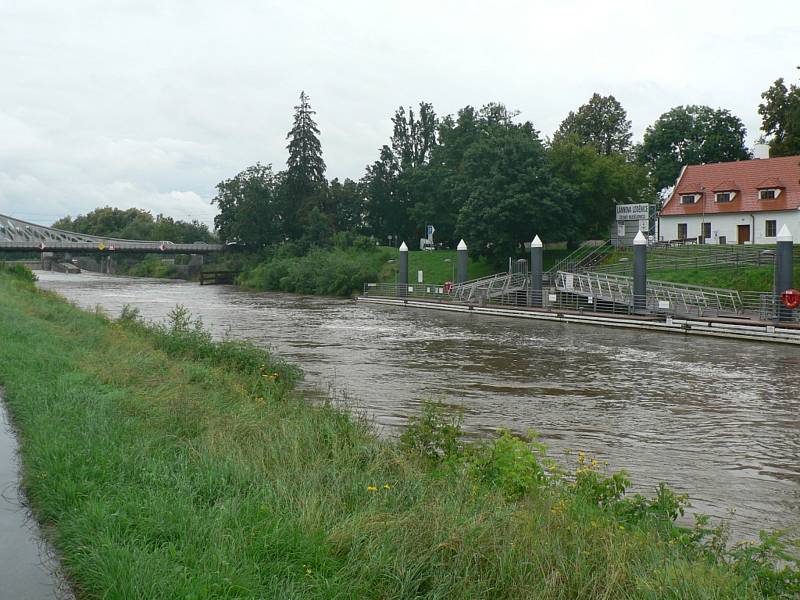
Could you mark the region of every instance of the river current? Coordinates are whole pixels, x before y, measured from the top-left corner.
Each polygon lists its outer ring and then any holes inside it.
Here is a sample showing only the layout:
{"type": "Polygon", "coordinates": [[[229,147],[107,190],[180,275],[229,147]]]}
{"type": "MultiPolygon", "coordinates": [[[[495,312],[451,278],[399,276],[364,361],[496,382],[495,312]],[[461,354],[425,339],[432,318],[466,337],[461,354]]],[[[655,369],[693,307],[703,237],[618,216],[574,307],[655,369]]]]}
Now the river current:
{"type": "Polygon", "coordinates": [[[54,290],[85,308],[101,307],[115,318],[126,303],[136,307],[147,320],[162,320],[178,303],[187,306],[215,335],[245,338],[276,351],[305,370],[304,388],[315,390],[335,389],[368,413],[383,434],[393,435],[427,398],[463,407],[466,430],[486,436],[504,427],[520,434],[534,429],[564,465],[575,460],[564,452],[582,450],[615,468],[627,470],[638,492],[651,493],[660,481],[690,496],[694,511],[729,520],[734,538],[755,536],[759,530],[791,527],[800,524],[800,350],[788,346],[496,317],[362,304],[350,300],[243,291],[231,286],[200,286],[194,283],[88,274],[73,275],[39,272],[41,287],[54,290]]]}

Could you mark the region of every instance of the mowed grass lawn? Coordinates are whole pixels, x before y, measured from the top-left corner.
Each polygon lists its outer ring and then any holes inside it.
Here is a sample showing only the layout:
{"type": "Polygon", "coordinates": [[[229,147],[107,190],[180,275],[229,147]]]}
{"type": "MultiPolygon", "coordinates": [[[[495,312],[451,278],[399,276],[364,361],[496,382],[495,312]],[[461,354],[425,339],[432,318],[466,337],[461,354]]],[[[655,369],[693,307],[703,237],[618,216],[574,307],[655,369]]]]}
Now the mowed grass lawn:
{"type": "Polygon", "coordinates": [[[672,526],[670,512],[681,504],[664,491],[658,502],[619,496],[621,480],[604,475],[583,455],[574,474],[561,474],[528,442],[505,436],[468,449],[437,419],[417,423],[403,446],[378,439],[365,422],[328,404],[311,405],[292,389],[299,373],[276,357],[233,342],[215,344],[180,311],[175,311],[170,328],[146,328],[131,314],[118,321],[80,310],[52,294],[35,290],[24,273],[0,273],[0,385],[20,436],[24,486],[33,511],[58,549],[79,598],[353,598],[681,598],[752,598],[796,588],[796,571],[773,571],[769,549],[745,559],[704,547],[704,535],[672,526]]]}

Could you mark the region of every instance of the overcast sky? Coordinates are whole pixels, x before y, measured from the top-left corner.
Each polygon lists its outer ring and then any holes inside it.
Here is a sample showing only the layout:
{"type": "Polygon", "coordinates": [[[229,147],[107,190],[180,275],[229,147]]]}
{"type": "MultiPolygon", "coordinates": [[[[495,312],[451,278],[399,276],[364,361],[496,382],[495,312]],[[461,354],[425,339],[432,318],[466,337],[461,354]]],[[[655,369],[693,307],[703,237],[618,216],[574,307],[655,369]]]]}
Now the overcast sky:
{"type": "Polygon", "coordinates": [[[358,179],[392,132],[390,118],[397,106],[432,101],[439,116],[492,101],[504,102],[549,137],[567,113],[587,101],[593,92],[614,95],[627,110],[638,142],[647,126],[665,111],[680,104],[706,104],[731,110],[745,122],[751,143],[758,134],[760,94],[779,76],[796,83],[800,61],[800,1],[741,2],[545,1],[303,1],[237,0],[221,1],[73,0],[0,0],[0,213],[44,224],[105,205],[143,208],[181,218],[212,222],[216,210],[210,203],[216,183],[259,161],[283,169],[286,161],[285,137],[300,90],[308,92],[316,113],[329,177],[358,179]]]}

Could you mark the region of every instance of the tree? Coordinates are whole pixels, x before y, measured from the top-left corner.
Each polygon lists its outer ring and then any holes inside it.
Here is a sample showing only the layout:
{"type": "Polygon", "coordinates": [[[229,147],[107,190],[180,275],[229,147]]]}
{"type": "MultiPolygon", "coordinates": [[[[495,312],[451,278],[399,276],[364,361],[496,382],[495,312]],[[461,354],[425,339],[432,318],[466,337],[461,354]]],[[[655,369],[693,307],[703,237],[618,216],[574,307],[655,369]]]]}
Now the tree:
{"type": "Polygon", "coordinates": [[[365,175],[361,183],[366,195],[365,206],[370,233],[380,240],[386,240],[388,235],[401,235],[406,238],[408,220],[405,206],[399,191],[398,177],[399,173],[399,165],[390,147],[383,145],[379,159],[367,167],[365,175]]]}
{"type": "Polygon", "coordinates": [[[72,219],[68,216],[53,223],[54,228],[104,237],[153,241],[166,240],[178,243],[192,243],[196,241],[214,242],[214,237],[206,225],[196,221],[188,222],[174,219],[160,214],[155,217],[148,211],[136,208],[126,209],[103,207],[72,219]]]}
{"type": "Polygon", "coordinates": [[[300,104],[296,106],[293,125],[287,136],[289,154],[285,179],[287,205],[284,209],[286,233],[293,237],[300,237],[302,226],[302,216],[314,207],[322,208],[326,183],[325,176],[325,167],[319,136],[320,132],[313,118],[315,112],[311,108],[309,97],[302,91],[300,97],[300,104]]]}
{"type": "Polygon", "coordinates": [[[581,145],[576,138],[569,136],[552,145],[548,152],[548,156],[553,175],[559,179],[564,187],[569,186],[574,194],[572,210],[575,220],[572,241],[607,238],[610,224],[614,217],[615,204],[619,204],[650,201],[654,196],[645,169],[638,164],[629,162],[620,154],[601,155],[591,146],[581,145]]]}
{"type": "Polygon", "coordinates": [[[333,216],[333,223],[335,231],[360,232],[364,225],[364,213],[365,209],[364,194],[359,184],[348,178],[341,182],[337,179],[331,180],[328,192],[328,205],[325,212],[333,216]]]}
{"type": "MultiPolygon", "coordinates": [[[[425,167],[415,171],[413,184],[415,189],[416,202],[408,210],[413,223],[435,224],[437,240],[454,247],[458,241],[456,227],[459,210],[469,195],[471,182],[464,175],[464,163],[466,152],[478,141],[485,130],[490,119],[486,115],[492,111],[485,108],[479,111],[470,105],[459,110],[455,118],[449,115],[442,119],[438,129],[438,142],[432,150],[430,159],[425,167]]],[[[499,121],[499,109],[494,109],[493,121],[499,121]]]]}
{"type": "Polygon", "coordinates": [[[470,193],[459,212],[457,226],[458,233],[470,242],[470,250],[475,256],[485,255],[499,264],[506,257],[520,252],[523,243],[530,240],[536,232],[544,233],[551,241],[566,239],[572,226],[571,208],[574,191],[555,179],[550,172],[544,147],[537,132],[529,122],[517,125],[505,119],[496,120],[497,110],[482,114],[483,135],[466,151],[464,158],[464,173],[470,193]]]}
{"type": "Polygon", "coordinates": [[[637,150],[639,162],[647,167],[657,189],[661,190],[675,183],[682,167],[686,165],[741,160],[751,158],[751,154],[745,146],[745,127],[740,119],[724,109],[713,109],[707,106],[678,106],[661,115],[657,121],[646,130],[642,144],[637,150]]]}
{"type": "Polygon", "coordinates": [[[284,183],[281,176],[277,176],[273,173],[271,165],[256,164],[239,173],[234,177],[219,183],[216,187],[218,193],[212,201],[219,206],[219,213],[215,218],[215,225],[222,242],[236,242],[250,249],[261,249],[282,239],[284,234],[282,230],[285,220],[281,210],[285,204],[280,196],[284,188],[284,183]]]}
{"type": "Polygon", "coordinates": [[[594,93],[588,102],[580,107],[576,112],[571,111],[554,134],[554,143],[574,135],[580,144],[593,146],[597,152],[603,155],[618,154],[627,154],[631,146],[631,123],[627,118],[627,113],[619,102],[612,95],[604,96],[594,93]]]}
{"type": "Polygon", "coordinates": [[[781,77],[766,91],[762,95],[764,102],[759,105],[759,113],[762,117],[762,130],[771,137],[770,142],[770,157],[787,156],[800,154],[800,87],[793,84],[787,89],[784,81],[781,77]]]}
{"type": "Polygon", "coordinates": [[[411,107],[408,111],[399,106],[392,119],[394,129],[389,144],[382,147],[378,161],[369,166],[362,182],[366,198],[366,213],[371,233],[383,241],[388,235],[398,235],[410,242],[421,232],[426,222],[412,221],[410,217],[412,208],[421,201],[420,174],[426,167],[436,143],[437,120],[432,104],[420,102],[418,118],[411,107]]]}
{"type": "Polygon", "coordinates": [[[392,152],[398,161],[401,173],[426,164],[436,143],[436,134],[437,120],[432,104],[420,101],[419,108],[419,118],[415,117],[413,108],[409,107],[407,117],[405,110],[402,106],[398,108],[392,120],[393,124],[393,134],[391,140],[392,152]]]}

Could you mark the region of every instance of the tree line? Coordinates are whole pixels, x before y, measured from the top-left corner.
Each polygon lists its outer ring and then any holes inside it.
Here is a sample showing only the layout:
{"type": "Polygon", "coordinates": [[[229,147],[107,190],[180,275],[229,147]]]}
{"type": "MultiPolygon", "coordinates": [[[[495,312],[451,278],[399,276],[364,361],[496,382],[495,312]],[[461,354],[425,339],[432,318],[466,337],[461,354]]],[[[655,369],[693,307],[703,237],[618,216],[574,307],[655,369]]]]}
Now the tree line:
{"type": "Polygon", "coordinates": [[[155,241],[171,241],[177,243],[211,242],[217,240],[209,230],[208,226],[195,220],[190,222],[179,220],[160,214],[154,216],[148,211],[136,208],[126,210],[109,207],[102,207],[74,218],[67,216],[55,222],[52,226],[57,229],[90,235],[123,239],[155,241]]]}
{"type": "MultiPolygon", "coordinates": [[[[436,240],[452,246],[461,237],[469,240],[472,253],[498,260],[518,251],[535,230],[544,234],[549,241],[576,241],[607,236],[615,203],[656,202],[663,190],[673,184],[683,165],[749,159],[752,155],[745,145],[746,132],[742,120],[727,110],[695,105],[672,107],[647,128],[641,143],[634,145],[627,113],[616,98],[595,93],[586,103],[568,114],[551,139],[543,139],[532,122],[518,120],[519,114],[498,102],[478,108],[466,106],[453,115],[438,116],[430,103],[396,109],[391,136],[360,179],[327,180],[319,131],[308,95],[302,92],[287,139],[287,168],[280,171],[259,163],[218,184],[214,201],[220,211],[214,222],[221,239],[255,250],[280,246],[302,255],[309,247],[350,243],[355,236],[369,236],[378,243],[397,245],[401,239],[413,245],[430,222],[436,226],[436,240]]],[[[762,96],[764,101],[759,107],[772,156],[800,154],[800,89],[779,79],[762,96]]]]}

